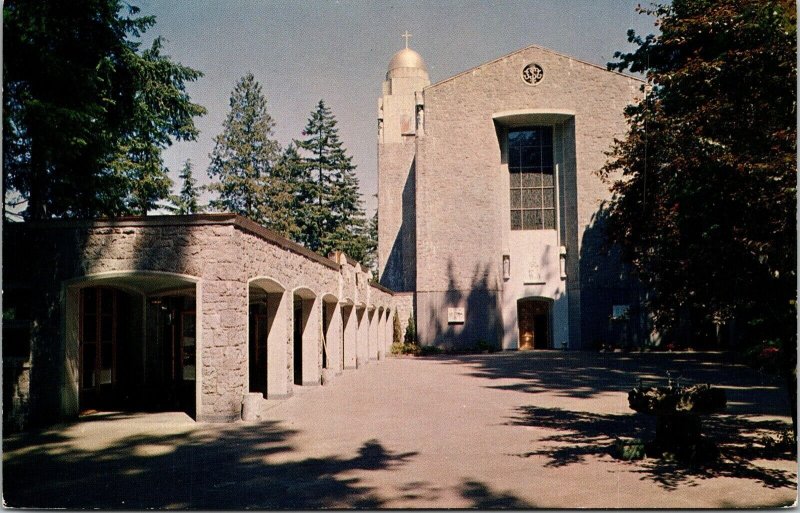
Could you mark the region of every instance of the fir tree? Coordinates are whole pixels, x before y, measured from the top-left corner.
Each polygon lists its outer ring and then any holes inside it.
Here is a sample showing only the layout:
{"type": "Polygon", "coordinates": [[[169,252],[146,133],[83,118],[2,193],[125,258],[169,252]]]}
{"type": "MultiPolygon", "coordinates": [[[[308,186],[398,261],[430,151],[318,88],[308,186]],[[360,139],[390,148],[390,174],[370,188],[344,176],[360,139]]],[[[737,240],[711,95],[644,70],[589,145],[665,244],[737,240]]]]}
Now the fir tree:
{"type": "Polygon", "coordinates": [[[379,282],[378,269],[378,257],[377,259],[379,221],[377,208],[369,221],[367,231],[367,238],[366,255],[363,263],[373,271],[373,278],[375,282],[379,282]]]}
{"type": "Polygon", "coordinates": [[[302,171],[301,160],[293,143],[290,143],[281,156],[273,172],[272,186],[270,192],[264,199],[272,213],[272,217],[269,227],[285,237],[297,241],[300,231],[298,211],[298,180],[297,173],[302,171]]]}
{"type": "Polygon", "coordinates": [[[196,180],[193,176],[191,160],[186,160],[184,166],[179,175],[182,181],[182,186],[180,194],[171,197],[172,206],[170,208],[175,214],[182,215],[201,213],[203,209],[199,202],[199,190],[196,184],[196,180]]]}
{"type": "Polygon", "coordinates": [[[272,226],[275,216],[270,204],[266,199],[280,178],[274,171],[280,155],[279,145],[272,137],[275,123],[267,111],[267,103],[260,84],[256,81],[252,73],[248,73],[237,82],[230,99],[230,111],[223,125],[223,132],[215,137],[215,143],[208,172],[210,178],[220,180],[209,185],[209,190],[216,192],[219,198],[211,201],[212,208],[239,214],[268,227],[272,226]]]}
{"type": "Polygon", "coordinates": [[[169,185],[159,154],[173,139],[192,140],[198,135],[192,119],[206,111],[200,106],[192,103],[183,86],[201,76],[200,72],[173,62],[161,54],[162,40],[158,38],[149,49],[140,53],[138,38],[156,22],[153,16],[138,16],[139,8],[114,0],[89,0],[81,2],[36,2],[9,0],[3,6],[4,51],[3,74],[3,185],[7,197],[19,207],[19,201],[28,202],[23,217],[28,219],[144,213],[168,193],[169,185]]]}
{"type": "Polygon", "coordinates": [[[306,153],[302,160],[301,191],[300,199],[309,203],[302,203],[302,225],[301,242],[314,251],[324,254],[339,249],[358,261],[364,260],[367,248],[366,221],[359,190],[359,184],[351,160],[339,139],[336,119],[321,99],[315,111],[313,111],[303,132],[304,139],[297,142],[297,146],[306,153]]]}
{"type": "Polygon", "coordinates": [[[162,150],[172,144],[172,139],[183,140],[195,140],[199,133],[192,121],[193,116],[205,114],[205,109],[197,105],[191,104],[185,90],[185,82],[195,80],[202,75],[197,71],[170,61],[169,57],[161,54],[163,39],[157,38],[149,49],[142,53],[131,79],[138,92],[133,99],[133,114],[129,122],[129,131],[119,144],[116,161],[111,165],[128,186],[123,212],[144,215],[158,206],[159,201],[168,199],[170,190],[173,184],[163,163],[162,150]]]}

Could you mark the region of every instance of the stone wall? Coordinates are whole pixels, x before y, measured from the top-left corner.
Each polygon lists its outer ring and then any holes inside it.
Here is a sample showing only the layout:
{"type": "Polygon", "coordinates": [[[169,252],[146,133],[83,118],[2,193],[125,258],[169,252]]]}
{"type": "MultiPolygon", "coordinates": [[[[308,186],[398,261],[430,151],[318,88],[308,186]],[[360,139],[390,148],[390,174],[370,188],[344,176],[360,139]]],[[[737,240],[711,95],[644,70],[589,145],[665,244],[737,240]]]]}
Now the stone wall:
{"type": "MultiPolygon", "coordinates": [[[[570,341],[579,334],[581,325],[580,273],[593,273],[592,265],[579,264],[584,233],[609,196],[608,187],[595,174],[603,165],[614,138],[625,134],[624,106],[636,102],[641,81],[537,47],[529,47],[428,87],[424,89],[425,120],[423,134],[417,137],[416,172],[416,288],[420,303],[418,311],[421,335],[431,342],[438,337],[437,326],[447,326],[446,309],[451,296],[474,294],[477,283],[487,297],[477,301],[472,315],[486,316],[494,297],[502,293],[502,255],[508,215],[508,185],[504,179],[501,149],[504,126],[493,118],[500,113],[520,112],[537,113],[529,119],[542,120],[551,114],[564,143],[574,148],[574,153],[563,152],[564,201],[574,214],[563,220],[567,250],[567,287],[569,291],[570,341]],[[521,77],[522,67],[536,61],[544,70],[544,80],[533,86],[526,84],[521,77]]],[[[506,330],[516,328],[508,319],[500,319],[506,330]]],[[[483,333],[464,334],[464,344],[483,333]]]]}
{"type": "MultiPolygon", "coordinates": [[[[396,300],[391,291],[370,286],[370,272],[338,253],[333,260],[322,257],[243,218],[226,214],[129,218],[91,222],[61,221],[13,225],[4,230],[3,288],[35,290],[31,307],[32,324],[30,357],[19,361],[30,362],[29,371],[16,360],[4,359],[5,377],[15,376],[15,383],[5,380],[14,413],[4,417],[5,424],[46,423],[75,416],[80,409],[78,398],[78,291],[85,286],[113,286],[143,299],[173,291],[194,295],[197,322],[196,419],[207,421],[228,421],[240,418],[243,398],[248,392],[248,320],[250,287],[266,287],[273,297],[281,297],[280,332],[269,338],[272,373],[280,379],[274,384],[276,398],[290,396],[293,385],[293,300],[300,299],[308,306],[311,323],[303,340],[303,384],[320,384],[322,371],[321,315],[323,304],[336,305],[333,315],[339,315],[339,303],[350,301],[372,311],[372,346],[377,350],[378,327],[387,323],[377,314],[396,310],[398,304],[407,309],[407,299],[396,300]]],[[[332,374],[342,372],[331,361],[332,374]]],[[[334,334],[331,344],[343,344],[334,334]]]]}

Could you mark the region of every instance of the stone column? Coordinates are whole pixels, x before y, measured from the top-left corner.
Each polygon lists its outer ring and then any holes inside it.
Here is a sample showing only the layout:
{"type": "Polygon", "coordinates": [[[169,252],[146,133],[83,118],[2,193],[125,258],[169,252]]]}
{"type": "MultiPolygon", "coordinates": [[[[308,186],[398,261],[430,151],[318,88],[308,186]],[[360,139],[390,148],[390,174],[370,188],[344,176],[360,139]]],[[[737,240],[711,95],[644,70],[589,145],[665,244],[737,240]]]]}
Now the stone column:
{"type": "Polygon", "coordinates": [[[378,345],[377,334],[378,316],[377,311],[373,305],[369,311],[368,309],[368,352],[369,360],[377,361],[378,357],[378,345]]]}
{"type": "Polygon", "coordinates": [[[343,334],[343,346],[344,356],[343,354],[344,369],[355,369],[357,365],[356,357],[357,339],[357,321],[355,309],[353,305],[342,305],[341,308],[344,325],[343,334]]]}
{"type": "Polygon", "coordinates": [[[290,379],[288,365],[289,348],[291,344],[291,325],[289,321],[289,305],[288,292],[268,293],[268,321],[269,331],[267,343],[267,399],[283,399],[292,395],[289,386],[290,379]]]}

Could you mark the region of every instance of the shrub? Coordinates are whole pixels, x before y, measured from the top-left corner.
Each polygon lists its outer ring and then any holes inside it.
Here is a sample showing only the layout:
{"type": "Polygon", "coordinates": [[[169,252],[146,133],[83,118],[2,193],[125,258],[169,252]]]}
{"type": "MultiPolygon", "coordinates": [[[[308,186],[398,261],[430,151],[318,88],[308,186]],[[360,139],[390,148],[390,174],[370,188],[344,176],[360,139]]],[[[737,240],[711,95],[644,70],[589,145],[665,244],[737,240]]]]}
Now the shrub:
{"type": "Polygon", "coordinates": [[[490,352],[495,352],[495,346],[487,341],[483,339],[476,341],[475,347],[475,351],[480,353],[485,351],[490,352]]]}
{"type": "Polygon", "coordinates": [[[404,337],[404,342],[408,344],[416,343],[417,340],[415,323],[414,318],[412,313],[409,317],[404,337]]]}
{"type": "Polygon", "coordinates": [[[395,310],[393,318],[393,344],[402,344],[402,335],[400,323],[398,315],[395,310]]]}

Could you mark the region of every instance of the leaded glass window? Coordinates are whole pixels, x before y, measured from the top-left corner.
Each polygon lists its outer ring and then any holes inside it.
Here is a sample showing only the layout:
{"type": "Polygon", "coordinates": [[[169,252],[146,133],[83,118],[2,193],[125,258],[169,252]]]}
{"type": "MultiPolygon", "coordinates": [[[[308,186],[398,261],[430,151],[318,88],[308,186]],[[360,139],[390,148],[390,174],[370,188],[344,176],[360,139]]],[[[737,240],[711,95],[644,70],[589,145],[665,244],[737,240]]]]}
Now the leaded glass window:
{"type": "Polygon", "coordinates": [[[545,126],[513,130],[508,132],[508,161],[510,176],[510,202],[511,230],[555,229],[555,197],[553,165],[553,127],[545,126]]]}

